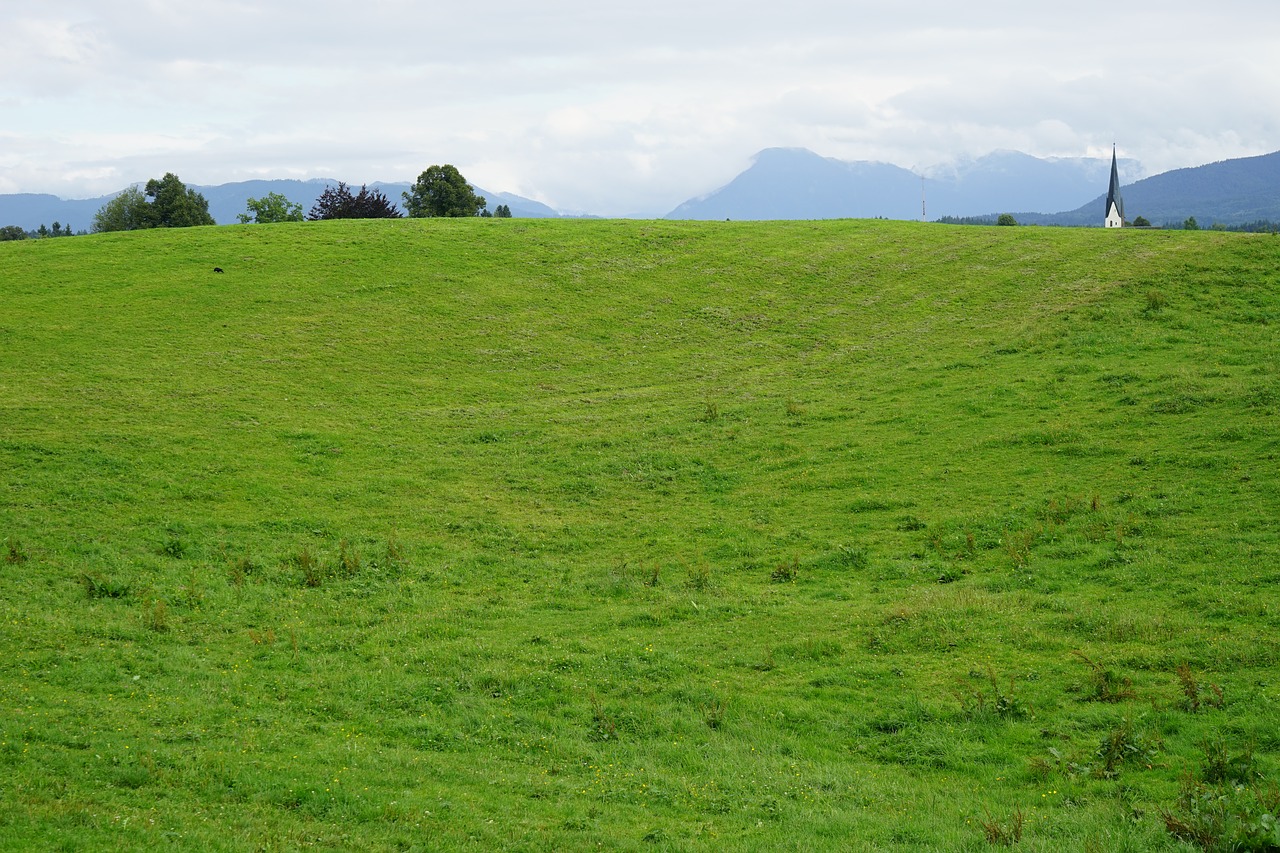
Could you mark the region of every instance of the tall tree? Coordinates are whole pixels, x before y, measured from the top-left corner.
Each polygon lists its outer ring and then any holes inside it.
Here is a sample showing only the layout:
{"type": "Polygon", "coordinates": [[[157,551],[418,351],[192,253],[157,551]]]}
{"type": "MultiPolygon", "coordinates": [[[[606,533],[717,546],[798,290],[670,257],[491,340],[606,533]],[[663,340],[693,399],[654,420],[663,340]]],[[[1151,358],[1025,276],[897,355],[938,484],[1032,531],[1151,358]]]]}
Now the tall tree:
{"type": "Polygon", "coordinates": [[[411,217],[465,217],[481,215],[486,206],[486,199],[476,194],[466,180],[453,165],[432,165],[422,173],[409,192],[402,193],[406,210],[411,217]]]}
{"type": "Polygon", "coordinates": [[[380,190],[370,190],[363,184],[358,194],[353,194],[348,186],[342,181],[335,187],[327,187],[309,213],[307,218],[311,220],[384,218],[398,218],[403,215],[380,190]]]}
{"type": "Polygon", "coordinates": [[[163,178],[148,180],[145,189],[145,195],[152,200],[150,204],[153,227],[186,227],[216,224],[208,209],[208,202],[202,194],[186,187],[174,173],[166,173],[163,178]]]}

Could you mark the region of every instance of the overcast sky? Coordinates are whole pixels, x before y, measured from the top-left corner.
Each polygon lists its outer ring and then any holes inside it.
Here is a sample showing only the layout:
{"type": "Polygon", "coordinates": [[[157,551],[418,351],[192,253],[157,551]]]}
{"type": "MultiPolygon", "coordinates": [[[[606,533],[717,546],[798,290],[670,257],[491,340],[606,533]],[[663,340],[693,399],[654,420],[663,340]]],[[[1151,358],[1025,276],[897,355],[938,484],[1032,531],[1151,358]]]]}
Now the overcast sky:
{"type": "Polygon", "coordinates": [[[432,163],[452,163],[479,187],[535,198],[561,210],[609,215],[659,215],[734,178],[761,148],[792,145],[844,160],[881,160],[913,169],[1006,148],[1041,156],[1109,156],[1113,140],[1148,173],[1280,150],[1280,9],[1275,0],[1077,0],[1052,4],[1023,0],[797,0],[768,4],[743,0],[471,0],[465,3],[409,0],[0,0],[0,192],[48,192],[70,198],[98,196],[172,170],[191,185],[260,178],[337,178],[353,183],[412,180],[432,163]]]}

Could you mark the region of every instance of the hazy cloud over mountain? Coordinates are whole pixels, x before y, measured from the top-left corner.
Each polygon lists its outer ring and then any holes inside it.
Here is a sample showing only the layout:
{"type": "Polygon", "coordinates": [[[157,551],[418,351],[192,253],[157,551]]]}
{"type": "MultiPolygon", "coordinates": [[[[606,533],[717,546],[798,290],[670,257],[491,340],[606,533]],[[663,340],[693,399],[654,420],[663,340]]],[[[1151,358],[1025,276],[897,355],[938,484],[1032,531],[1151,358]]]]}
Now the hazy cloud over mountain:
{"type": "Polygon", "coordinates": [[[803,146],[829,157],[917,166],[1004,149],[1067,157],[1108,155],[1112,141],[1151,172],[1280,149],[1280,43],[1272,0],[1170,1],[1153,6],[1084,0],[1073,5],[929,0],[905,4],[797,0],[784,6],[710,0],[661,0],[625,5],[566,0],[431,5],[402,0],[276,2],[145,0],[61,0],[46,4],[6,2],[0,38],[0,190],[92,197],[171,170],[195,185],[247,179],[333,177],[356,183],[411,180],[430,163],[453,162],[475,183],[541,200],[561,209],[607,214],[663,213],[686,198],[691,188],[721,186],[748,166],[753,153],[772,146],[803,146]]]}

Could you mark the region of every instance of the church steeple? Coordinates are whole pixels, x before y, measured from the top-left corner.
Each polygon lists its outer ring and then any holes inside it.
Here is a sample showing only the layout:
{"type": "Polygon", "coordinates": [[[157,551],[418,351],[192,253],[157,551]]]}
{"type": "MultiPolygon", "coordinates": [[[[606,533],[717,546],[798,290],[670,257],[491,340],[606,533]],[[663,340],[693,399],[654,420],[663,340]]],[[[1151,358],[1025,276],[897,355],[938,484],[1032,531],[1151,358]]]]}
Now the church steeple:
{"type": "Polygon", "coordinates": [[[1121,195],[1115,146],[1113,144],[1113,155],[1111,169],[1110,184],[1106,202],[1105,227],[1110,228],[1116,228],[1124,226],[1124,211],[1123,200],[1121,195]]]}

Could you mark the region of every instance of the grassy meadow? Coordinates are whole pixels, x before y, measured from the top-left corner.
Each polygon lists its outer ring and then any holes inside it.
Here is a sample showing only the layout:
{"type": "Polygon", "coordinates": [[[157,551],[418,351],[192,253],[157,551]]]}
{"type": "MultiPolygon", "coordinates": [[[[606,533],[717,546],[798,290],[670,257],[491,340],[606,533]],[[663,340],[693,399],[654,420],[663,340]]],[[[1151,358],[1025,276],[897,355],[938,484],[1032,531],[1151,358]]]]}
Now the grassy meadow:
{"type": "Polygon", "coordinates": [[[877,221],[747,223],[402,219],[183,229],[0,243],[0,850],[990,850],[1275,849],[1280,752],[1280,238],[1210,232],[960,227],[877,221]]]}

